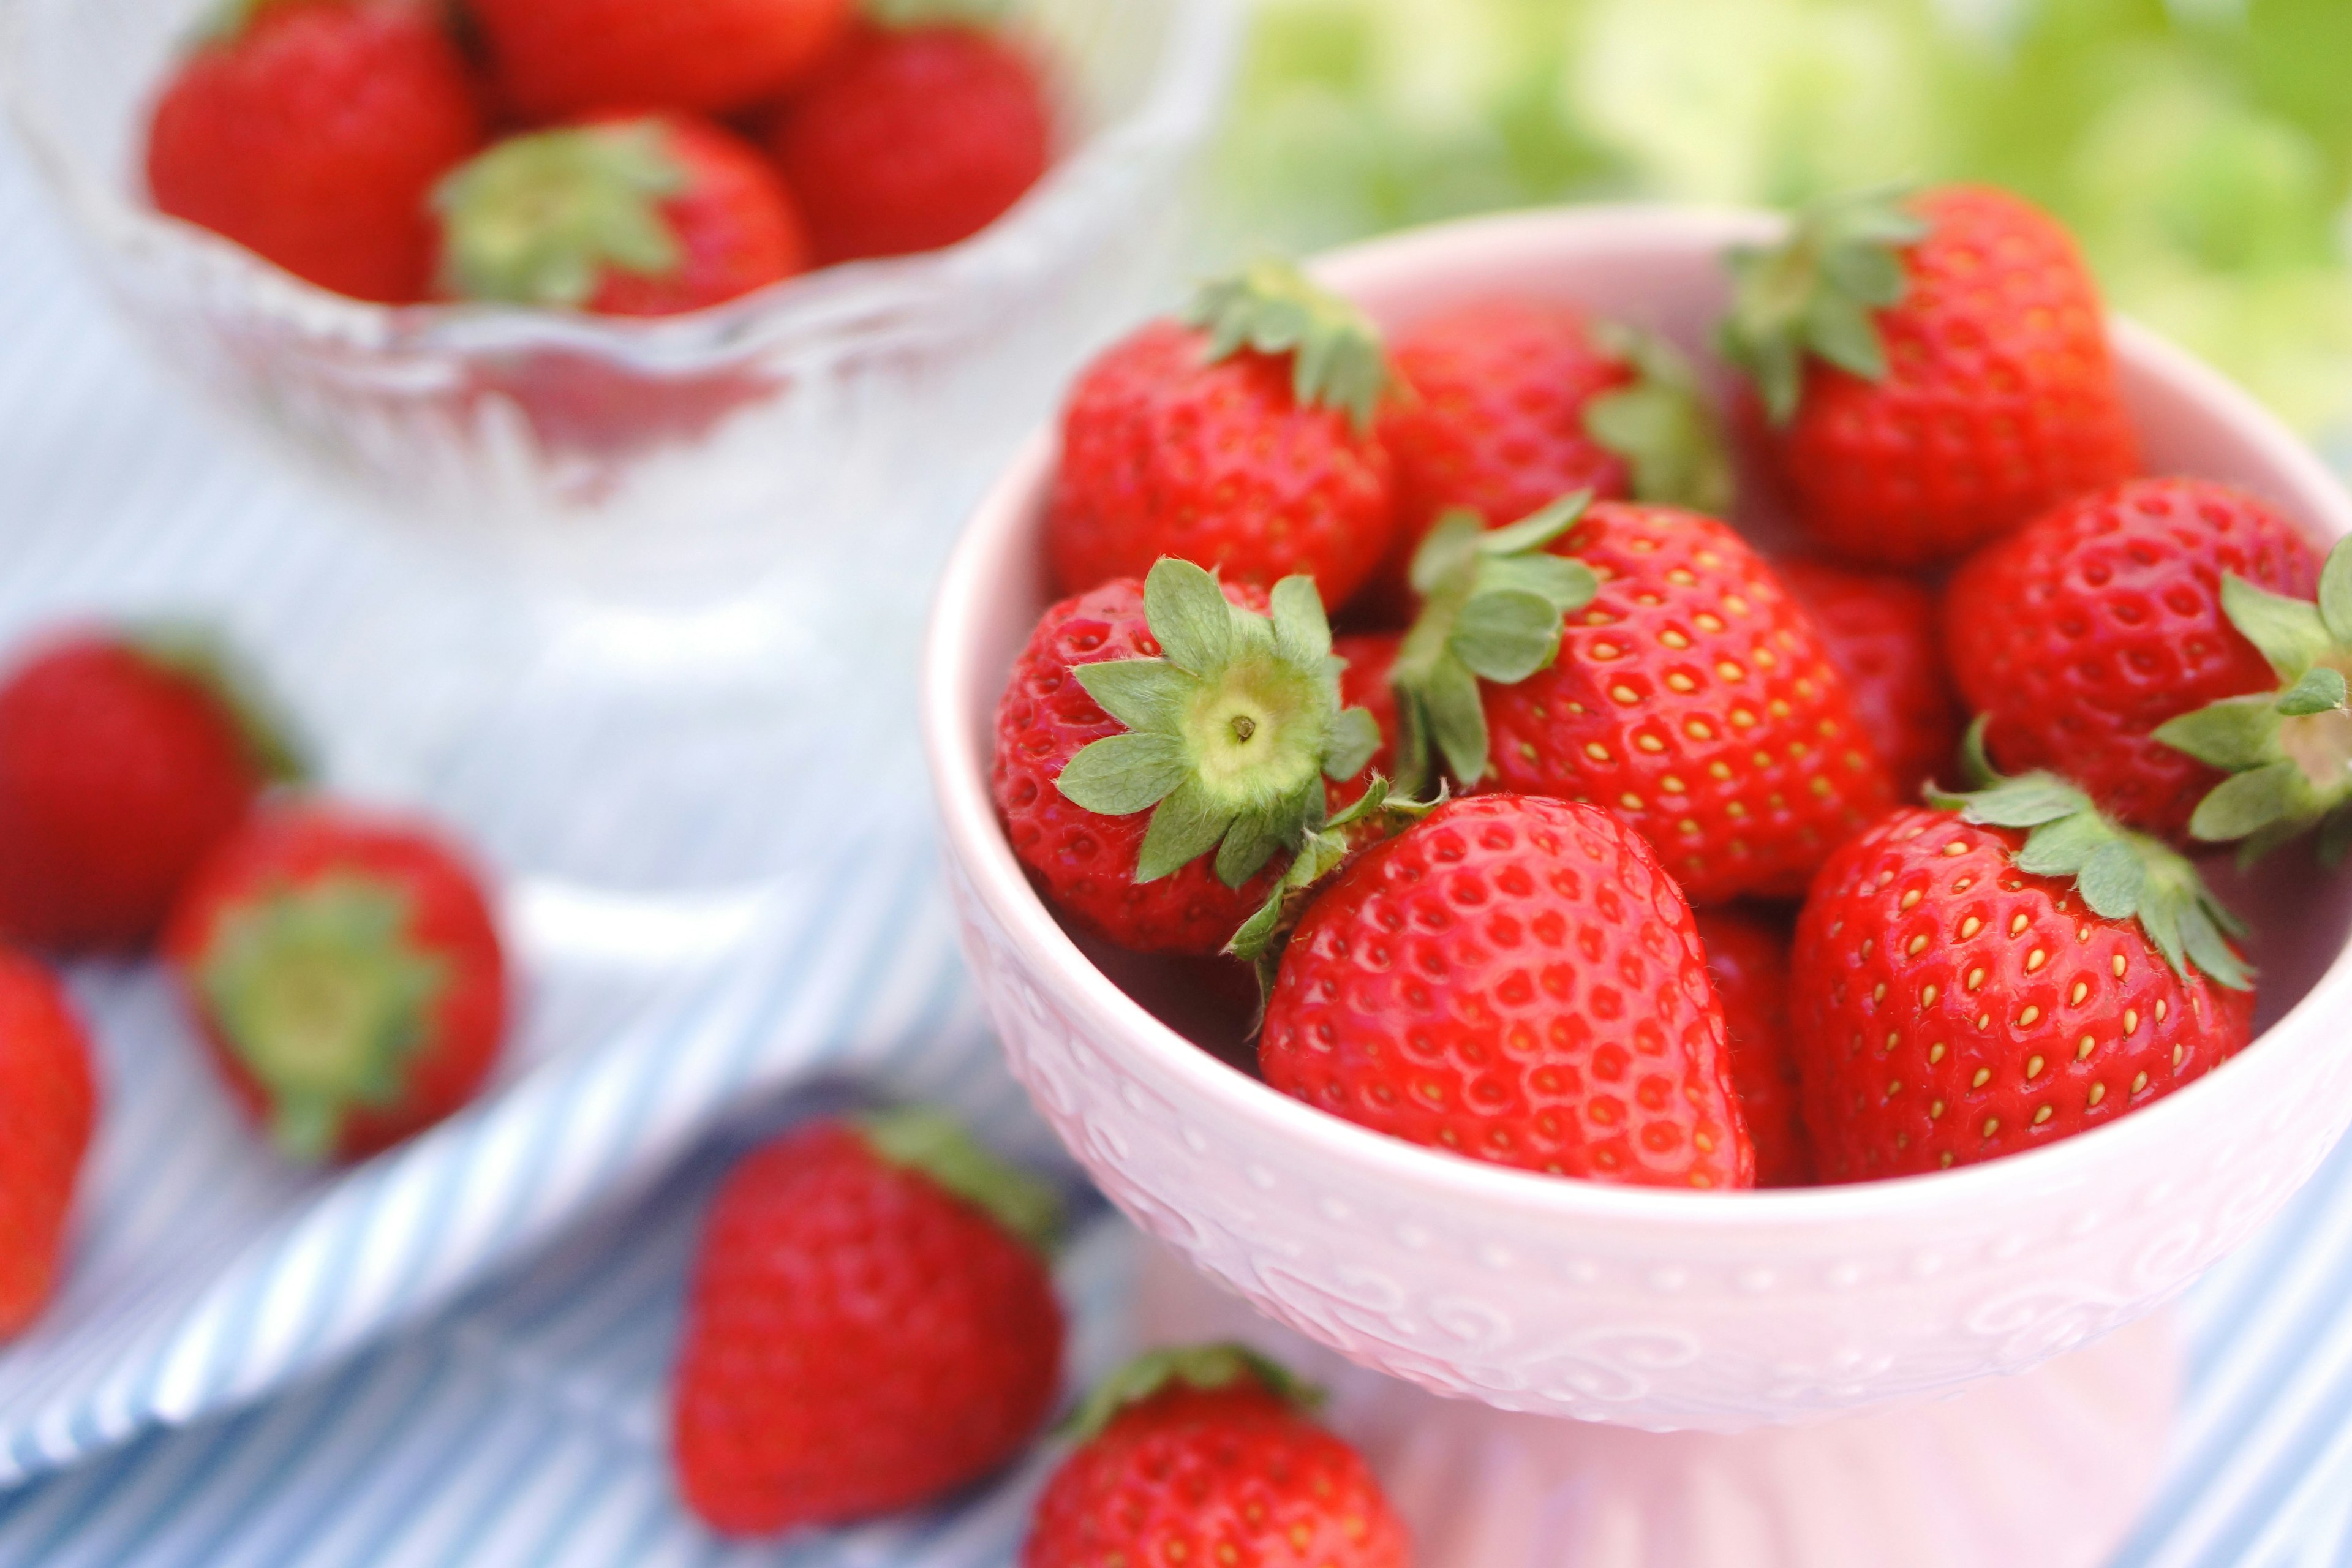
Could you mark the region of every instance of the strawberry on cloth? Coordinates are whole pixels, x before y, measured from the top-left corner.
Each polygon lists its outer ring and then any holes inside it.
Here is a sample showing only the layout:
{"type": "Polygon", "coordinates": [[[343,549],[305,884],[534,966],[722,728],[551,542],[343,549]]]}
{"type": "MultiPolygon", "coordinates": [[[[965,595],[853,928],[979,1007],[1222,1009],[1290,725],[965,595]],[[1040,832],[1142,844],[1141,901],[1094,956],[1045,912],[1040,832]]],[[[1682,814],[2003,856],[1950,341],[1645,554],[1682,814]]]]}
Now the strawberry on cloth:
{"type": "Polygon", "coordinates": [[[40,1313],[53,1292],[59,1269],[65,1226],[97,1115],[98,1097],[89,1041],[60,985],[42,966],[22,956],[0,948],[0,1341],[22,1331],[40,1313]]]}

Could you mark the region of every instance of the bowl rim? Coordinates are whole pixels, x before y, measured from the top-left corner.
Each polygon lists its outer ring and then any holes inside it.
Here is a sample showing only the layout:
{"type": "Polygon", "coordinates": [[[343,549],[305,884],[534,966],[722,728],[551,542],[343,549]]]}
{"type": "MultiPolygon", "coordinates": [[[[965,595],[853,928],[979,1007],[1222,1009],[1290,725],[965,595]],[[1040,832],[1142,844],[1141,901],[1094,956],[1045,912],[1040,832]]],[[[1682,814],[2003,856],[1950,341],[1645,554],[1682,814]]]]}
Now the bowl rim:
{"type": "MultiPolygon", "coordinates": [[[[2352,941],[2301,998],[2231,1062],[2158,1102],[2082,1134],[2005,1158],[1935,1173],[1837,1185],[1703,1193],[1556,1178],[1453,1155],[1361,1127],[1296,1100],[1216,1058],[1153,1016],[1091,963],[1062,929],[1021,868],[997,821],[974,702],[992,700],[994,680],[965,658],[982,617],[986,564],[1003,556],[1008,536],[1032,525],[1048,478],[1056,436],[1052,425],[1031,435],[967,522],[939,582],[922,664],[920,724],[948,856],[1034,969],[1095,1027],[1204,1102],[1328,1157],[1332,1166],[1419,1188],[1433,1201],[1470,1203],[1541,1221],[1659,1224],[1752,1234],[1761,1226],[1811,1228],[1902,1217],[1938,1206],[1982,1208],[2082,1186],[2106,1166],[2174,1141],[2223,1083],[2241,1083],[2254,1048],[2276,1034],[2326,1035],[2303,1026],[2317,1011],[2352,1006],[2352,941]]],[[[1474,247],[1549,255],[1568,244],[1740,244],[1770,237],[1784,219],[1747,209],[1634,203],[1524,211],[1433,225],[1328,252],[1307,262],[1319,279],[1345,291],[1374,289],[1426,272],[1474,247]]],[[[2118,317],[2110,325],[2117,354],[2208,410],[2323,510],[2312,521],[2339,536],[2352,535],[2352,498],[2309,448],[2241,388],[2189,353],[2118,317]]]]}
{"type": "Polygon", "coordinates": [[[454,302],[389,305],[352,299],[306,281],[231,240],[149,208],[134,194],[135,174],[94,169],[47,116],[28,40],[37,0],[0,0],[0,99],[43,175],[86,239],[101,250],[148,262],[181,265],[244,303],[245,313],[292,336],[350,352],[402,354],[497,354],[553,348],[592,353],[655,372],[787,343],[873,347],[877,340],[914,342],[966,318],[974,297],[1014,286],[1114,221],[1118,203],[1107,199],[1136,163],[1183,153],[1205,136],[1229,84],[1241,35],[1240,0],[1170,0],[1169,32],[1139,99],[1066,150],[1012,209],[973,237],[937,251],[836,264],[780,281],[717,306],[666,318],[619,318],[508,305],[454,302]]]}

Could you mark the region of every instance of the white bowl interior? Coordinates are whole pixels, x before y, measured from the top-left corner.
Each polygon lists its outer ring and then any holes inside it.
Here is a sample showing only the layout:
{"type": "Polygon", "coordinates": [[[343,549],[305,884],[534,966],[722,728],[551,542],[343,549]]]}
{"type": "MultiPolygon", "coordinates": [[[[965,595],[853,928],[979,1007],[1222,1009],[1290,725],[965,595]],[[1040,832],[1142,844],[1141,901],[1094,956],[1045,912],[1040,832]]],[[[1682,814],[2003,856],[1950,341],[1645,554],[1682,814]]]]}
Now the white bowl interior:
{"type": "MultiPolygon", "coordinates": [[[[1193,967],[1119,955],[1065,931],[1028,885],[999,830],[986,784],[995,703],[1010,663],[1051,594],[1037,545],[1052,437],[1038,436],[974,519],[947,571],[926,671],[926,731],[971,952],[1017,1071],[1116,1200],[1263,1309],[1367,1363],[1499,1405],[1661,1426],[1732,1428],[1959,1384],[1991,1371],[2016,1370],[2140,1315],[2194,1276],[2291,1192],[2352,1118],[2352,1073],[2338,1024],[2352,995],[2352,881],[2319,877],[2301,852],[2284,853],[2247,879],[2217,872],[2254,929],[2264,1037],[2213,1077],[2095,1132],[2013,1159],[1927,1177],[1805,1191],[1709,1195],[1641,1191],[1509,1172],[1383,1138],[1286,1100],[1251,1075],[1231,1003],[1193,967]],[[1627,1323],[1683,1325],[1606,1377],[1549,1377],[1563,1350],[1627,1323]],[[1431,1267],[1446,1247],[1454,1268],[1500,1277],[1479,1308],[1507,1329],[1456,1333],[1442,1321],[1461,1276],[1431,1267]],[[1252,1168],[1247,1196],[1218,1192],[1221,1170],[1252,1168]]],[[[1666,332],[1723,382],[1706,340],[1723,302],[1722,248],[1773,232],[1765,215],[1633,207],[1540,213],[1441,226],[1332,255],[1317,270],[1392,328],[1455,301],[1493,291],[1565,300],[1666,332]]],[[[2305,447],[2233,386],[2144,331],[2118,322],[2114,341],[2151,471],[2197,473],[2263,494],[2323,542],[2352,531],[2352,503],[2305,447]]],[[[1780,520],[1751,505],[1736,521],[1769,546],[1780,520]]]]}

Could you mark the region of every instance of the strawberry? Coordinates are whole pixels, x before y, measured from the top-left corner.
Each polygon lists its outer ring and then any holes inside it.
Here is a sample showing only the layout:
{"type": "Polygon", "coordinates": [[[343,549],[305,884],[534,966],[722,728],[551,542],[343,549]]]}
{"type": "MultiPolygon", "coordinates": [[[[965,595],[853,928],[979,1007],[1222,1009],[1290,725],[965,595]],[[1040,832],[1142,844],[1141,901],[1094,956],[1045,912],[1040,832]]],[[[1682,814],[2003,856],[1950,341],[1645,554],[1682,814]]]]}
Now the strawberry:
{"type": "Polygon", "coordinates": [[[807,269],[807,243],[793,201],[758,151],[733,133],[693,115],[600,115],[568,126],[509,137],[448,175],[433,195],[443,225],[440,287],[450,297],[634,316],[670,315],[718,304],[807,269]]]}
{"type": "Polygon", "coordinates": [[[1035,68],[1020,51],[979,27],[945,24],[898,28],[860,26],[808,88],[788,101],[768,128],[767,143],[805,212],[816,256],[823,264],[940,249],[981,232],[1011,207],[1044,174],[1052,153],[1053,127],[1045,93],[1035,68]]]}
{"type": "Polygon", "coordinates": [[[236,1095],[289,1158],[353,1160],[390,1145],[455,1111],[474,1094],[494,1063],[506,1020],[504,961],[492,918],[473,874],[461,858],[427,827],[316,802],[260,813],[213,853],[185,889],[165,932],[164,949],[187,1005],[236,1095]]]}
{"type": "Polygon", "coordinates": [[[1892,786],[1862,731],[1852,697],[1811,624],[1761,558],[1724,522],[1675,509],[1571,499],[1510,529],[1483,532],[1463,513],[1440,522],[1414,566],[1427,603],[1398,658],[1403,780],[1416,784],[1422,735],[1433,742],[1456,778],[1479,787],[1587,801],[1608,809],[1648,837],[1694,904],[1796,891],[1832,847],[1889,805],[1892,786]]]}
{"type": "Polygon", "coordinates": [[[56,951],[130,950],[144,943],[162,923],[183,884],[201,858],[242,820],[265,787],[299,775],[301,767],[251,681],[210,635],[191,626],[161,625],[121,632],[89,630],[67,633],[36,650],[0,686],[0,940],[56,951]]]}
{"type": "Polygon", "coordinates": [[[1494,525],[1530,515],[1564,494],[1585,489],[1604,499],[1633,497],[1720,514],[1731,500],[1730,472],[1711,416],[1686,364],[1663,341],[1612,322],[1594,322],[1571,306],[1496,296],[1443,310],[1399,337],[1392,354],[1400,392],[1381,410],[1378,432],[1394,460],[1399,507],[1398,532],[1370,595],[1391,611],[1406,609],[1410,562],[1431,527],[1446,510],[1467,509],[1494,525]]]}
{"type": "Polygon", "coordinates": [[[2293,527],[2259,501],[2219,484],[2194,479],[2139,479],[2065,502],[1970,558],[1951,579],[1945,595],[1945,637],[1952,671],[1968,703],[1989,717],[1988,742],[1994,762],[2011,770],[2046,767],[2071,778],[2118,819],[2149,832],[2179,838],[2200,797],[2221,775],[2154,737],[2166,721],[2220,700],[2271,690],[2277,680],[2260,649],[2229,624],[2221,584],[2231,575],[2280,594],[2308,598],[2318,577],[2315,554],[2293,527]]]}
{"type": "Polygon", "coordinates": [[[2137,468],[2137,443],[2110,356],[2097,288],[2063,228],[2036,208],[1998,189],[1949,185],[1899,203],[1882,192],[1829,201],[1801,213],[1780,247],[1734,254],[1735,303],[1722,332],[1725,355],[1749,374],[1771,426],[1773,451],[1804,530],[1829,551],[1858,562],[1909,568],[1953,559],[2069,496],[2126,479],[2137,468]]]}
{"type": "Polygon", "coordinates": [[[1756,1154],[1758,1187],[1787,1187],[1811,1184],[1813,1161],[1802,1128],[1797,1065],[1788,1016],[1788,942],[1784,935],[1756,915],[1724,909],[1696,911],[1696,925],[1705,947],[1708,973],[1726,1024],[1733,1088],[1756,1154]]]}
{"type": "Polygon", "coordinates": [[[1100,1384],[1075,1422],[1080,1445],[1059,1467],[1038,1501],[1021,1568],[1102,1568],[1108,1564],[1265,1565],[1297,1563],[1303,1568],[1408,1568],[1411,1540],[1361,1457],[1307,1414],[1320,1397],[1275,1363],[1238,1345],[1219,1344],[1150,1352],[1100,1384]]]}
{"type": "Polygon", "coordinates": [[[1822,1179],[1838,1182],[1913,1173],[1991,1159],[2050,1142],[2125,1114],[2211,1070],[2251,1038],[2252,982],[2223,932],[2237,929],[2187,862],[2158,840],[2114,826],[2080,790],[2045,773],[1997,782],[1973,795],[1931,795],[1932,809],[1901,808],[1840,849],[1821,870],[1799,920],[1790,990],[1806,1117],[1822,1179]]]}
{"type": "Polygon", "coordinates": [[[25,958],[0,949],[0,1340],[18,1334],[39,1314],[53,1292],[65,1224],[96,1118],[97,1096],[89,1042],[62,990],[45,969],[25,958]]]}
{"type": "Polygon", "coordinates": [[[1937,630],[1937,604],[1927,588],[1910,579],[1890,574],[1852,571],[1811,559],[1776,560],[1774,569],[1782,584],[1810,616],[1831,661],[1846,680],[1861,726],[1887,768],[1899,798],[1911,799],[1951,761],[1962,729],[1946,674],[1937,630]]]}
{"type": "Polygon", "coordinates": [[[842,37],[855,11],[854,0],[469,0],[468,10],[483,35],[507,106],[529,120],[542,121],[618,108],[665,109],[718,114],[748,109],[781,95],[804,79],[842,37]]]}
{"type": "Polygon", "coordinates": [[[175,68],[152,110],[145,155],[147,186],[159,211],[221,234],[315,285],[362,300],[395,304],[422,300],[429,289],[433,240],[425,201],[436,180],[482,145],[488,127],[468,68],[429,5],[415,0],[235,0],[221,21],[175,68]]]}
{"type": "Polygon", "coordinates": [[[1333,655],[1346,662],[1339,678],[1339,700],[1343,709],[1360,709],[1370,716],[1379,733],[1378,744],[1359,771],[1344,780],[1327,780],[1327,807],[1334,813],[1359,796],[1372,776],[1394,777],[1398,731],[1397,698],[1391,678],[1402,638],[1392,634],[1370,633],[1336,637],[1333,642],[1333,655]]]}
{"type": "Polygon", "coordinates": [[[1756,1160],[1734,1101],[1723,1016],[1706,975],[1705,951],[1682,895],[1644,841],[1609,814],[1567,802],[1495,794],[1445,802],[1405,831],[1363,850],[1315,894],[1282,952],[1258,1045],[1261,1074],[1275,1088],[1351,1121],[1411,1142],[1519,1169],[1633,1184],[1726,1188],[1753,1185],[1756,1160]]]}
{"type": "Polygon", "coordinates": [[[1164,554],[1220,570],[1228,580],[1265,586],[1298,572],[1315,578],[1327,606],[1338,607],[1365,582],[1387,551],[1395,522],[1390,458],[1370,427],[1388,374],[1378,331],[1352,305],[1317,288],[1289,266],[1266,260],[1201,291],[1185,321],[1154,322],[1109,350],[1083,373],[1063,414],[1063,445],[1045,524],[1048,562],[1064,593],[1079,592],[1114,577],[1140,574],[1164,554]]]}
{"type": "Polygon", "coordinates": [[[673,1385],[673,1463],[680,1493],[713,1529],[740,1535],[845,1522],[927,1502],[997,1470],[1023,1449],[1047,1415],[1058,1385],[1065,1327],[1046,1261],[1059,1218],[1058,1196],[1044,1182],[997,1162],[946,1116],[905,1110],[848,1121],[821,1121],[775,1140],[741,1161],[719,1189],[703,1229],[673,1385]]]}
{"type": "Polygon", "coordinates": [[[1223,584],[1192,563],[1163,559],[1142,584],[1120,578],[1048,608],[1014,666],[999,710],[992,788],[1013,850],[1055,906],[1119,945],[1142,952],[1215,953],[1274,887],[1273,859],[1323,822],[1326,777],[1352,778],[1378,744],[1370,715],[1341,710],[1329,636],[1311,581],[1287,578],[1269,596],[1239,584],[1223,584]]]}

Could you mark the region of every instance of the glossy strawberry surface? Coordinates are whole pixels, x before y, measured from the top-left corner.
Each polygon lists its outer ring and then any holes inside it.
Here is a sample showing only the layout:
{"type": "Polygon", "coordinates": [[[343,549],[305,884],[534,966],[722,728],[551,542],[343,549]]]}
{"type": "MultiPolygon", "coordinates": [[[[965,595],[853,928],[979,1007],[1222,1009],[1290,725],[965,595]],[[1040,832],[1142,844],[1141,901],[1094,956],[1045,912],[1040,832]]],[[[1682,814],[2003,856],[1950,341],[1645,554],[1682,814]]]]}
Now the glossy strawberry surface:
{"type": "Polygon", "coordinates": [[[887,1163],[848,1125],[824,1121],[774,1141],[741,1162],[713,1201],[695,1267],[673,1396],[674,1466],[684,1499],[704,1521],[728,1533],[761,1533],[854,1520],[919,1504],[985,1476],[1014,1457],[1037,1432],[1058,1389],[1064,1322],[1042,1255],[921,1172],[887,1163]]]}
{"type": "Polygon", "coordinates": [[[99,1099],[89,1041],[61,986],[43,967],[25,957],[0,948],[0,1340],[20,1332],[43,1310],[61,1273],[66,1228],[79,1171],[95,1127],[99,1099]]]}
{"type": "Polygon", "coordinates": [[[841,38],[855,12],[854,0],[469,0],[467,10],[481,29],[505,106],[533,121],[601,110],[672,109],[719,113],[754,108],[801,83],[841,38]]]}
{"type": "Polygon", "coordinates": [[[1774,568],[1782,584],[1812,618],[1827,655],[1847,681],[1858,720],[1889,773],[1899,800],[1916,801],[1922,785],[1949,773],[1963,726],[1945,671],[1935,595],[1922,583],[1890,574],[1853,571],[1808,558],[1776,560],[1774,568]]]}
{"type": "Polygon", "coordinates": [[[1046,552],[1062,591],[1080,592],[1117,576],[1140,576],[1163,554],[1220,571],[1226,580],[1265,587],[1296,572],[1313,575],[1328,607],[1336,609],[1362,585],[1390,547],[1395,522],[1391,459],[1383,447],[1340,409],[1295,401],[1291,360],[1245,350],[1212,363],[1204,334],[1167,321],[1148,326],[1103,354],[1081,375],[1063,415],[1061,454],[1046,518],[1046,552]]]}
{"type": "Polygon", "coordinates": [[[1811,1152],[1803,1130],[1797,1067],[1788,1013],[1789,942],[1784,932],[1763,916],[1743,910],[1698,910],[1694,918],[1706,952],[1708,973],[1725,1020],[1734,1089],[1756,1154],[1758,1187],[1784,1187],[1809,1184],[1812,1173],[1811,1152]]]}
{"type": "Polygon", "coordinates": [[[1954,558],[2073,494],[2125,479],[2137,467],[2137,440],[2119,391],[2096,286],[2066,231],[2041,210],[2010,194],[1980,186],[1948,186],[1927,192],[1909,205],[1928,226],[1926,237],[1901,254],[1908,289],[1900,303],[1874,313],[1888,373],[1874,382],[1817,359],[1810,362],[1796,417],[1777,437],[1778,462],[1806,531],[1830,552],[1856,562],[1909,568],[1954,558]]]}
{"type": "Polygon", "coordinates": [[[1122,1412],[1065,1462],[1041,1496],[1022,1568],[1104,1568],[1108,1564],[1217,1564],[1241,1568],[1410,1568],[1411,1542],[1359,1454],[1263,1387],[1241,1384],[1211,1391],[1175,1385],[1122,1412]]]}
{"type": "Polygon", "coordinates": [[[1580,800],[1607,809],[1646,836],[1692,902],[1706,905],[1746,893],[1794,894],[1830,850],[1891,803],[1891,783],[1867,740],[1851,694],[1813,626],[1759,555],[1722,521],[1674,509],[1601,501],[1551,548],[1586,562],[1602,580],[1588,607],[1570,615],[1557,661],[1516,685],[1485,685],[1484,706],[1491,735],[1490,788],[1580,800]]]}
{"type": "MultiPolygon", "coordinates": [[[[1109,659],[1157,657],[1161,650],[1147,626],[1141,583],[1119,578],[1048,608],[1014,665],[998,709],[991,788],[1014,852],[1051,902],[1063,912],[1122,946],[1138,951],[1207,954],[1217,952],[1271,892],[1279,868],[1270,866],[1236,890],[1218,880],[1210,857],[1195,859],[1167,877],[1139,885],[1134,879],[1149,815],[1105,816],[1076,805],[1055,788],[1063,768],[1087,745],[1123,731],[1070,673],[1080,665],[1109,659]]],[[[1225,595],[1232,603],[1263,611],[1267,602],[1264,592],[1228,583],[1225,595]]]]}
{"type": "Polygon", "coordinates": [[[1990,717],[1987,743],[1994,762],[2007,772],[2046,767],[2072,778],[2116,817],[2153,833],[2180,837],[2197,803],[2222,775],[2150,736],[2162,722],[2222,698],[2271,690],[2278,680],[2266,660],[2228,621],[2221,606],[2221,579],[2231,574],[2280,595],[2307,599],[2315,593],[2319,563],[2298,531],[2261,500],[2211,481],[2191,479],[2137,479],[2063,503],[1969,560],[1948,584],[1943,631],[1954,678],[1969,706],[1990,717]]]}
{"type": "Polygon", "coordinates": [[[2031,875],[2011,864],[2023,836],[2013,830],[1971,826],[1954,814],[1908,807],[1887,816],[1824,865],[1799,920],[1790,988],[1806,1119],[1822,1180],[1843,1182],[1934,1171],[2035,1149],[2126,1114],[2210,1071],[2249,1042],[2252,995],[2175,972],[2135,923],[2105,920],[2089,910],[2071,881],[2031,875]]]}
{"type": "Polygon", "coordinates": [[[1643,1185],[1725,1188],[1752,1185],[1756,1163],[1733,1099],[1723,1018],[1706,975],[1705,952],[1682,895],[1643,840],[1605,812],[1557,800],[1492,794],[1448,802],[1419,824],[1362,853],[1318,895],[1289,940],[1266,1012],[1258,1057],[1266,1082],[1314,1106],[1391,1136],[1526,1170],[1643,1185]]]}

